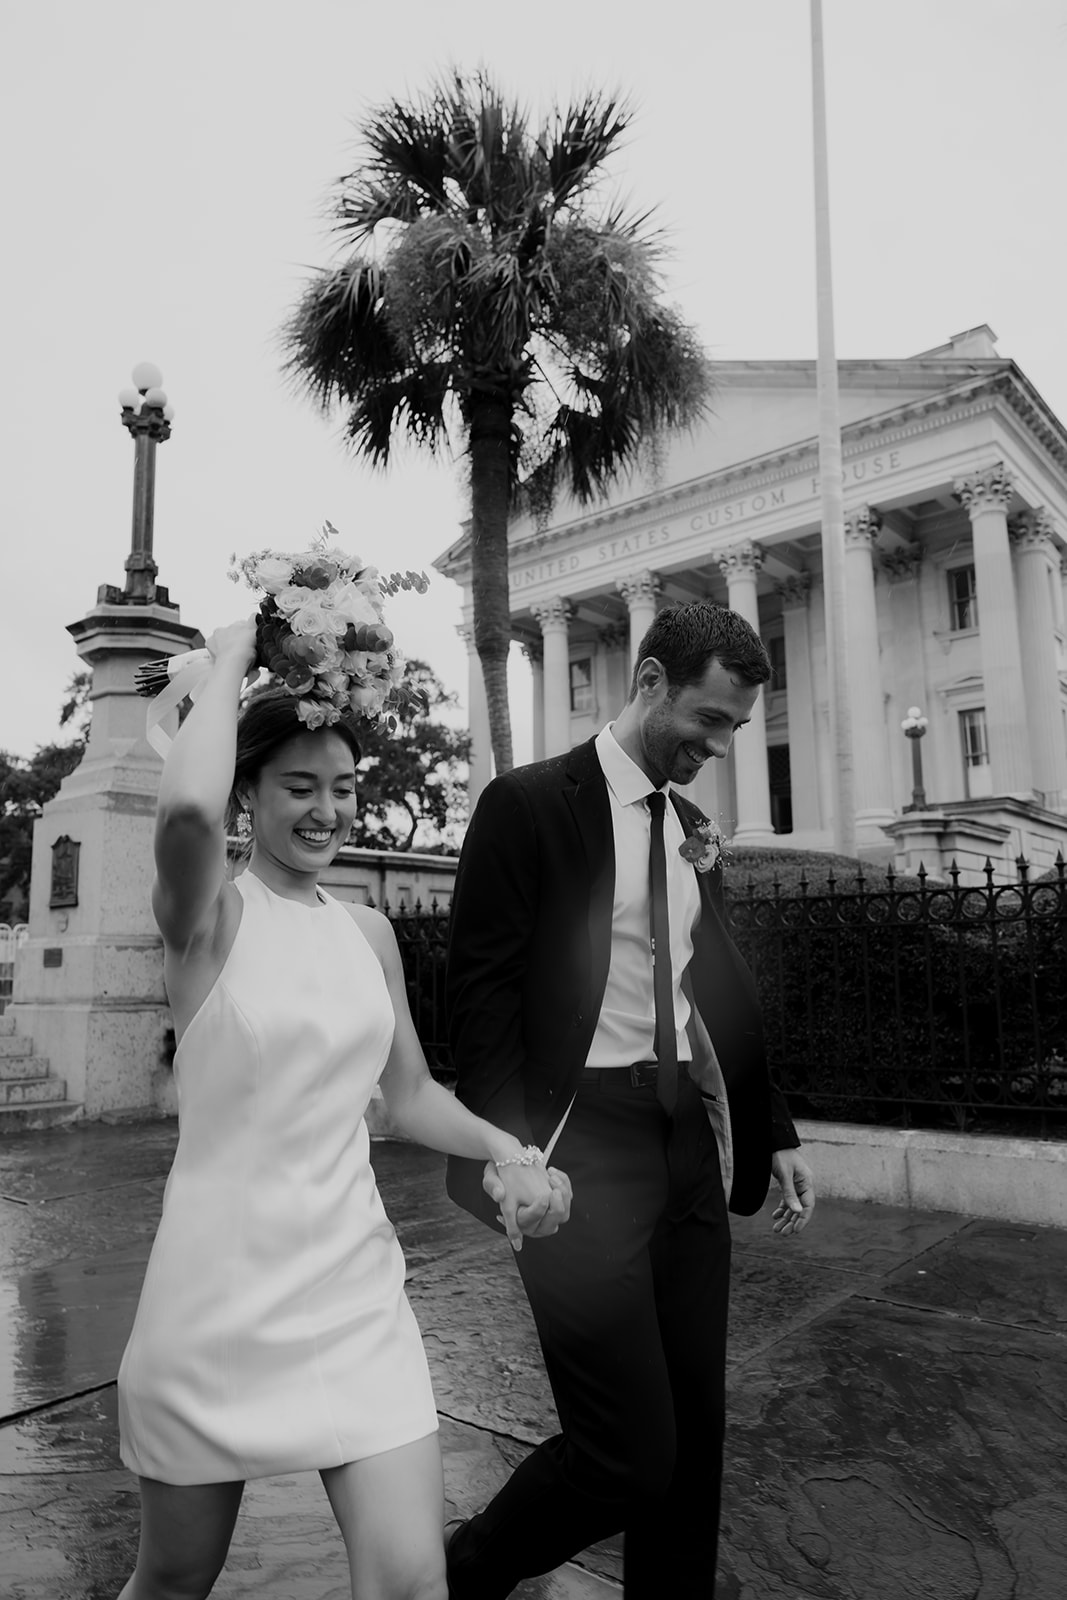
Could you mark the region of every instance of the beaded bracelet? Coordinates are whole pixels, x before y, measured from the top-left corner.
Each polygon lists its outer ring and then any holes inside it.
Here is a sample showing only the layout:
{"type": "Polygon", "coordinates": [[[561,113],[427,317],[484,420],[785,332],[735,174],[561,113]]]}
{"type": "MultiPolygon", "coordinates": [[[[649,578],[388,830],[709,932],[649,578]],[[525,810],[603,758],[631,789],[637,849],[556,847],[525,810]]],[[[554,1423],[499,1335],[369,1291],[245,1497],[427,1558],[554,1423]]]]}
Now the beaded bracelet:
{"type": "Polygon", "coordinates": [[[544,1163],[545,1158],[542,1151],[536,1146],[531,1144],[523,1148],[517,1155],[499,1160],[494,1163],[498,1170],[506,1166],[513,1166],[530,1167],[544,1163]]]}

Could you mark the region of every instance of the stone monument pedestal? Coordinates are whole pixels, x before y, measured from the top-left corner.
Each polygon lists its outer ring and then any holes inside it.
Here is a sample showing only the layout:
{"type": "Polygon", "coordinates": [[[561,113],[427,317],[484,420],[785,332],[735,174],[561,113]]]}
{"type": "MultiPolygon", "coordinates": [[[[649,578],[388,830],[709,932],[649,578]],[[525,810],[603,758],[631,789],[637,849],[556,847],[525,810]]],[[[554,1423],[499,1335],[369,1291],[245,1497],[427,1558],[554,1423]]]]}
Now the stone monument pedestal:
{"type": "Polygon", "coordinates": [[[163,990],[162,945],[151,913],[154,813],[162,762],[145,738],[146,701],[135,693],[134,676],[140,664],[203,644],[199,631],[184,624],[161,588],[147,601],[132,601],[106,586],[96,607],[70,628],[81,659],[93,668],[91,731],[85,756],[35,823],[28,936],[16,966],[13,1011],[16,1027],[67,1083],[67,1094],[90,1119],[114,1111],[174,1111],[175,1105],[167,1037],[171,1024],[163,990]]]}

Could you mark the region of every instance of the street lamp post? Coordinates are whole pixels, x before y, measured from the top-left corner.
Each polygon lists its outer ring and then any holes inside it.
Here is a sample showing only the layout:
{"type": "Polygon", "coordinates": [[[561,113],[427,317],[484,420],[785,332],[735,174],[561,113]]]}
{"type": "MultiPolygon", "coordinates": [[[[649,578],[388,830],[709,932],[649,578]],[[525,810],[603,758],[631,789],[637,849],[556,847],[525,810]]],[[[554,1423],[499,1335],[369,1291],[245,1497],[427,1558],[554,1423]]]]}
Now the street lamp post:
{"type": "Polygon", "coordinates": [[[912,804],[903,808],[905,812],[925,810],[927,806],[922,769],[921,741],[928,729],[928,720],[919,706],[908,707],[907,715],[900,724],[911,744],[912,764],[912,804]]]}
{"type": "Polygon", "coordinates": [[[121,421],[134,439],[135,451],[131,551],[125,562],[126,582],[120,596],[123,602],[133,604],[169,603],[167,591],[156,586],[155,580],[158,569],[153,554],[155,471],[156,446],[169,438],[174,412],[162,387],[162,373],[151,363],[144,362],[135,367],[131,375],[133,386],[120,391],[121,421]]]}

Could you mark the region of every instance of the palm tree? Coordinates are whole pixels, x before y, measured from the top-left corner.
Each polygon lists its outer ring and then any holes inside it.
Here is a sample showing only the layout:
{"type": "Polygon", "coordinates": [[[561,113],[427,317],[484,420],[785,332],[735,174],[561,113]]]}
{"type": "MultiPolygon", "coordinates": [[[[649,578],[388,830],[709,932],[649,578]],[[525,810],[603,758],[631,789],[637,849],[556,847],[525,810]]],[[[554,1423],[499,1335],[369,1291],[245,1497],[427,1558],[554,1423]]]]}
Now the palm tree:
{"type": "Polygon", "coordinates": [[[661,298],[657,270],[663,247],[644,217],[625,217],[617,205],[592,215],[605,161],[629,123],[631,112],[614,98],[591,94],[536,128],[482,71],[469,80],[457,74],[411,105],[395,101],[371,113],[361,129],[365,160],[337,185],[334,226],[351,257],[315,276],[283,331],[286,371],[325,410],[342,403],[349,445],[381,467],[399,435],[434,450],[464,445],[469,464],[474,635],[485,681],[493,756],[498,773],[513,765],[506,668],[511,639],[507,534],[510,514],[527,505],[543,518],[562,487],[586,504],[623,474],[649,462],[662,431],[689,426],[703,413],[709,392],[708,365],[695,335],[661,298]]]}

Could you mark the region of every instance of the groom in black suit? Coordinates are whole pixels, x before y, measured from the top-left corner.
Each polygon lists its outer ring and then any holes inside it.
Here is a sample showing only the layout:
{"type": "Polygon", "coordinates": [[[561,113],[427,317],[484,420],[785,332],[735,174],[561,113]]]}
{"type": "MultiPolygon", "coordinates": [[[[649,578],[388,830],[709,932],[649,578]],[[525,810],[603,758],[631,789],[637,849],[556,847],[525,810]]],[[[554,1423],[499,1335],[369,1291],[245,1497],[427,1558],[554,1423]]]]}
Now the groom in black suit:
{"type": "MultiPolygon", "coordinates": [[[[727,1209],[751,1215],[764,1203],[772,1168],[783,1192],[773,1226],[784,1235],[803,1229],[814,1206],[814,1187],[783,1098],[769,1081],[754,983],[724,925],[721,860],[714,828],[670,784],[690,784],[706,759],[725,756],[771,671],[762,642],[740,615],[703,601],[661,610],[640,645],[628,702],[615,722],[569,754],[506,773],[487,786],[472,818],[458,868],[452,910],[447,984],[457,1092],[465,1105],[534,1146],[549,1147],[574,1186],[570,1221],[532,1221],[517,1262],[536,1322],[561,1428],[524,1460],[486,1509],[450,1532],[448,1592],[458,1600],[502,1600],[522,1578],[549,1571],[593,1542],[623,1529],[626,1600],[686,1600],[713,1595],[722,1461],[730,1236],[727,1209]]],[[[456,1201],[495,1227],[499,1179],[474,1162],[450,1159],[447,1186],[456,1201]]]]}

